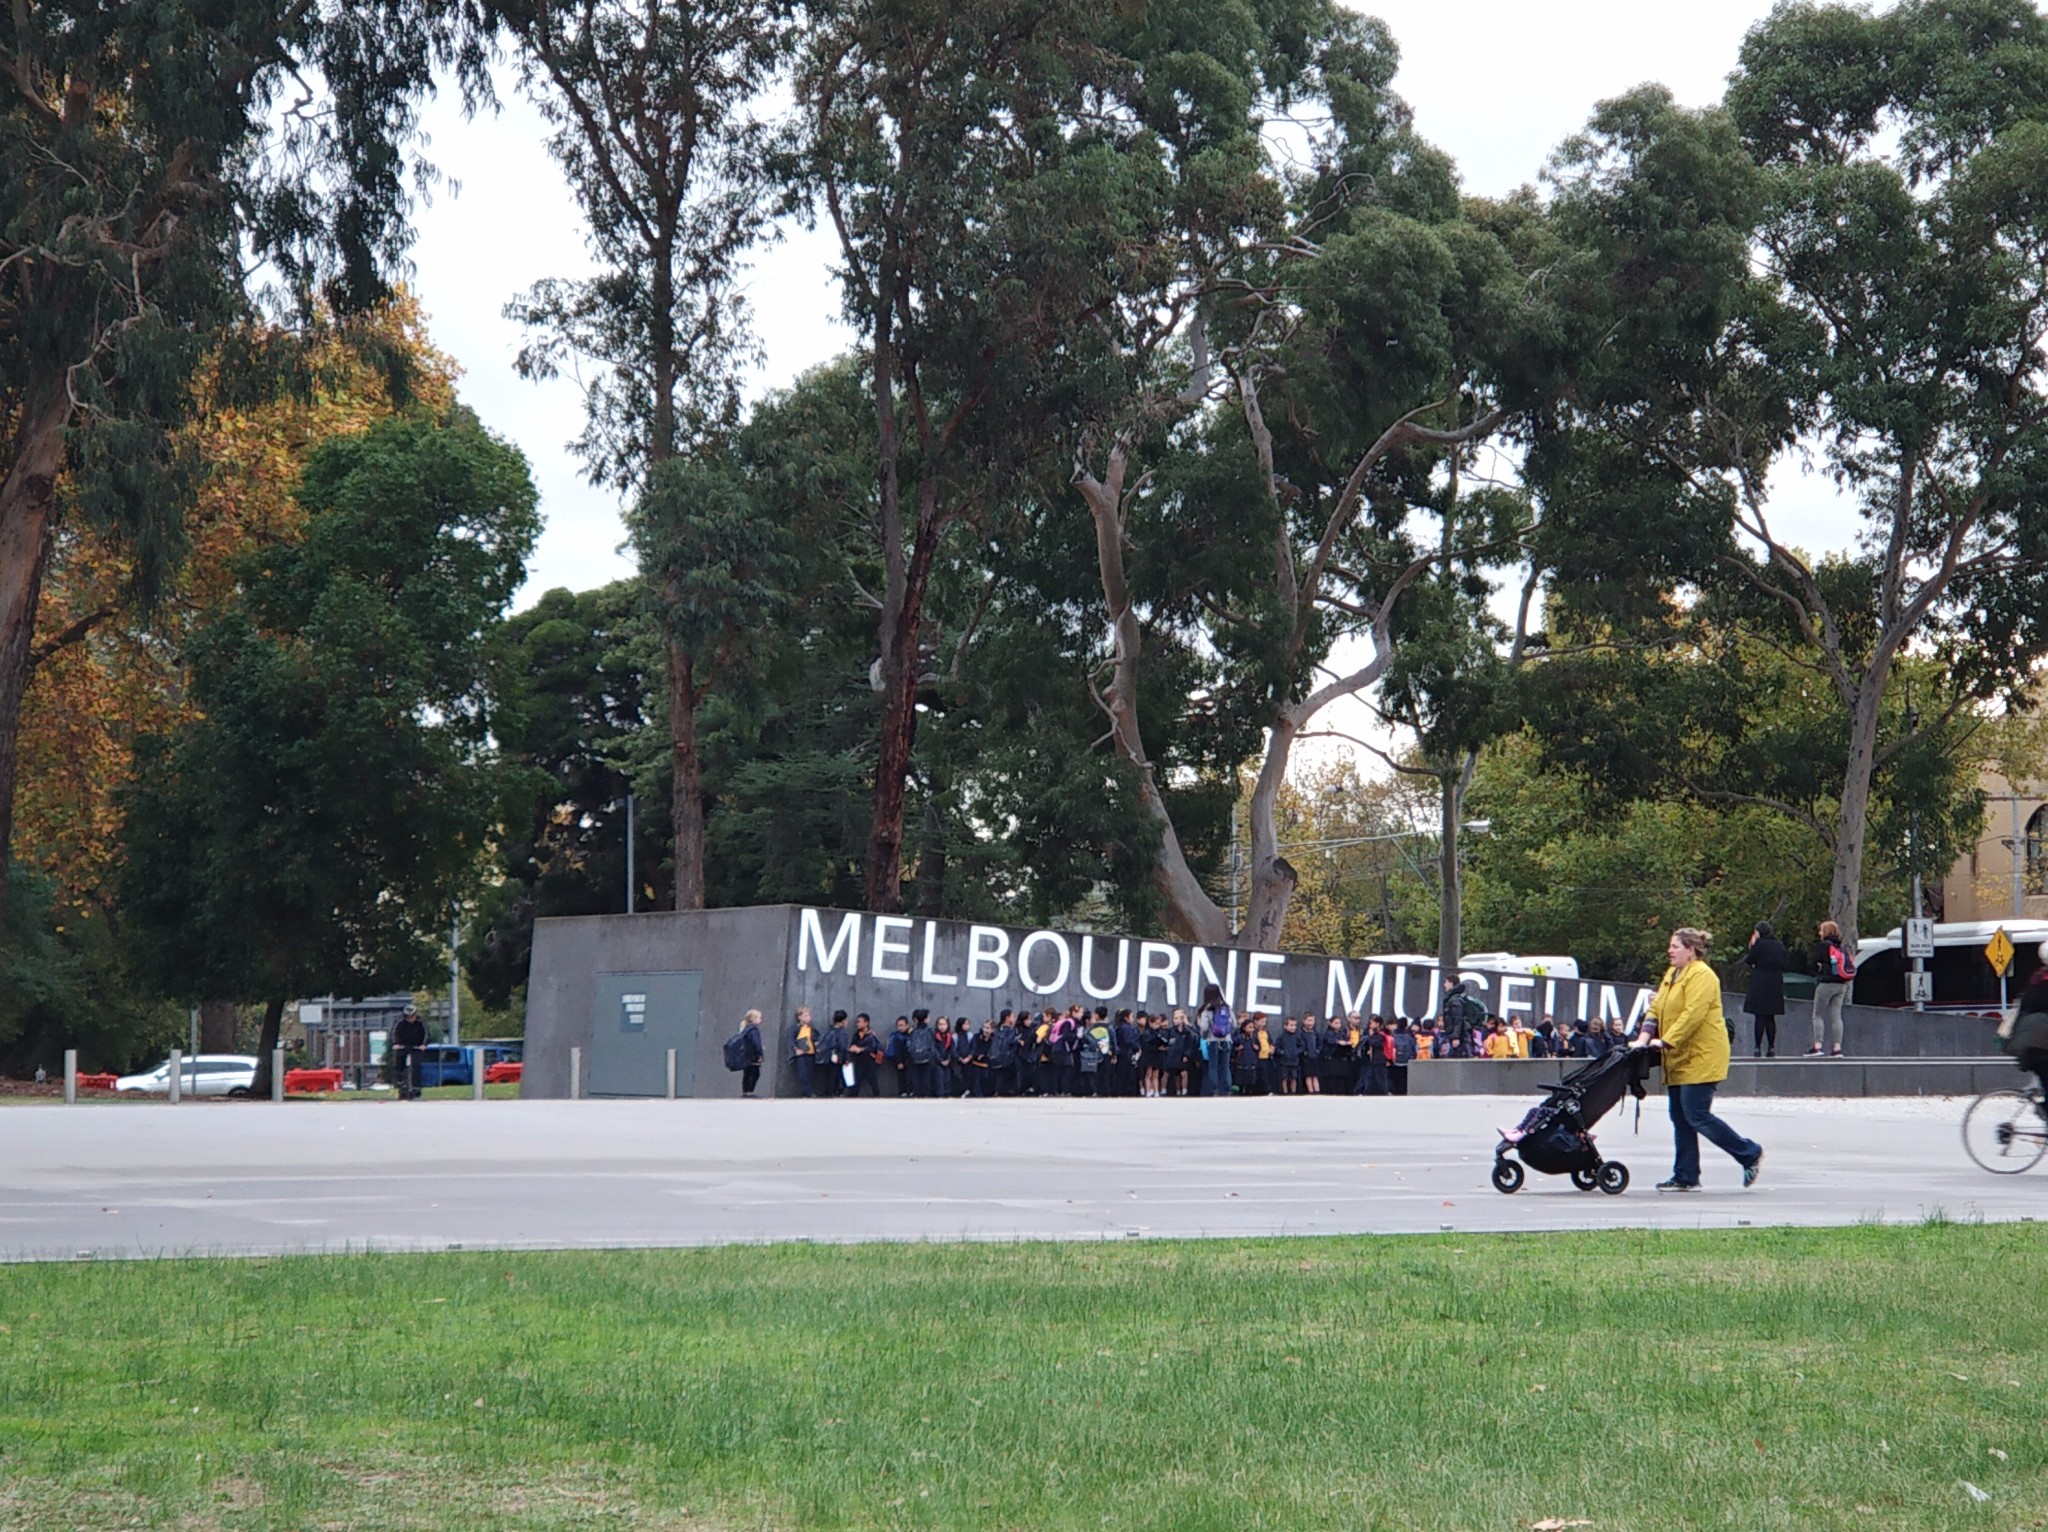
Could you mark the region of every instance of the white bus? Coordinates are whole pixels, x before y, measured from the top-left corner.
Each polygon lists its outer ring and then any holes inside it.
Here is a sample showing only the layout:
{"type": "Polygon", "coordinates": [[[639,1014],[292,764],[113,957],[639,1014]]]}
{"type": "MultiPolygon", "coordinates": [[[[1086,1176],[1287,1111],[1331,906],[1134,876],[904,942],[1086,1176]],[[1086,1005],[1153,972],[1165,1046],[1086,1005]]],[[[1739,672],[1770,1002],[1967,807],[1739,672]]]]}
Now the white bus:
{"type": "MultiPolygon", "coordinates": [[[[1933,976],[1932,1009],[1995,1012],[2000,1002],[2000,982],[1983,950],[2001,928],[2016,949],[2005,992],[2015,996],[2041,962],[2041,944],[2048,939],[2048,920],[2013,920],[1941,923],[1934,925],[1935,954],[1926,963],[1933,976]]],[[[1864,938],[1857,943],[1857,975],[1849,997],[1854,1004],[1890,1007],[1907,1007],[1907,976],[1912,964],[1903,952],[1903,931],[1898,926],[1881,936],[1864,938]]]]}

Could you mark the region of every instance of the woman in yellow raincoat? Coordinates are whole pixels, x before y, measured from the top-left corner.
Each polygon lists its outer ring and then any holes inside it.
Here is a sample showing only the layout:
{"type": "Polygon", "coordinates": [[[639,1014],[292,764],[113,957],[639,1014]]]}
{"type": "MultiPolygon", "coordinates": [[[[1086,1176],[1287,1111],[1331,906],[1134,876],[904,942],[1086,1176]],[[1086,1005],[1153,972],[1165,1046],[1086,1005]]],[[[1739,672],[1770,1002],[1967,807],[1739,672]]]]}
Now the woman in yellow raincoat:
{"type": "Polygon", "coordinates": [[[1673,933],[1667,948],[1670,964],[1648,1009],[1658,1034],[1649,1044],[1664,1050],[1663,1063],[1675,1144],[1673,1177],[1659,1184],[1660,1191],[1687,1192],[1700,1190],[1699,1138],[1704,1136],[1743,1166],[1743,1186],[1755,1184],[1764,1152],[1760,1145],[1742,1136],[1712,1112],[1714,1094],[1729,1072],[1730,1049],[1719,978],[1704,960],[1710,939],[1706,932],[1682,927],[1673,933]]]}

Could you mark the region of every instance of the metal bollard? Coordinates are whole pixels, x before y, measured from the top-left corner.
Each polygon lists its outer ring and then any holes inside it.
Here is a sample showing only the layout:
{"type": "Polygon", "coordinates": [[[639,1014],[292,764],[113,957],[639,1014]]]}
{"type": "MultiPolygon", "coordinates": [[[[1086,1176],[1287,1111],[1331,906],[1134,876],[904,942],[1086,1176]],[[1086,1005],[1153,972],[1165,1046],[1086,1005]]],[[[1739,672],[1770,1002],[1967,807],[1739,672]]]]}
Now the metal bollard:
{"type": "Polygon", "coordinates": [[[581,1100],[581,1080],[582,1048],[573,1045],[570,1049],[569,1087],[569,1100],[581,1100]]]}
{"type": "Polygon", "coordinates": [[[666,1098],[671,1101],[677,1099],[677,1050],[673,1048],[667,1050],[666,1063],[666,1098]]]}
{"type": "Polygon", "coordinates": [[[174,1047],[169,1053],[168,1078],[168,1104],[178,1104],[181,1099],[182,1071],[182,1051],[174,1047]]]}
{"type": "Polygon", "coordinates": [[[271,1074],[271,1099],[273,1103],[282,1103],[285,1098],[285,1068],[286,1050],[280,1046],[273,1051],[271,1074]]]}
{"type": "Polygon", "coordinates": [[[469,1049],[472,1063],[472,1100],[480,1102],[485,1099],[485,1065],[481,1046],[473,1046],[469,1049]]]}
{"type": "Polygon", "coordinates": [[[64,1053],[64,1099],[67,1104],[75,1104],[77,1093],[77,1050],[68,1048],[64,1053]]]}

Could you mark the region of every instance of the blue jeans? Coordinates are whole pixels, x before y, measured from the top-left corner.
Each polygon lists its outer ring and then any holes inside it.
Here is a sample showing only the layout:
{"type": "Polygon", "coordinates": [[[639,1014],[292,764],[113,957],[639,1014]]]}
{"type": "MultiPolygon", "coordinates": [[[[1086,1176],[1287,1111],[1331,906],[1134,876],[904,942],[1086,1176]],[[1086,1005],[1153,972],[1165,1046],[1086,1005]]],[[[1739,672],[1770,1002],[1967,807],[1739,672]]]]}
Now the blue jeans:
{"type": "Polygon", "coordinates": [[[1230,1064],[1230,1039],[1210,1038],[1208,1042],[1204,1076],[1201,1093],[1206,1096],[1229,1096],[1232,1092],[1232,1080],[1230,1064]]]}
{"type": "Polygon", "coordinates": [[[1675,1149],[1673,1180],[1696,1185],[1700,1179],[1699,1139],[1703,1136],[1746,1167],[1763,1154],[1760,1145],[1743,1137],[1712,1112],[1717,1083],[1672,1086],[1668,1088],[1669,1110],[1673,1125],[1675,1149]]]}

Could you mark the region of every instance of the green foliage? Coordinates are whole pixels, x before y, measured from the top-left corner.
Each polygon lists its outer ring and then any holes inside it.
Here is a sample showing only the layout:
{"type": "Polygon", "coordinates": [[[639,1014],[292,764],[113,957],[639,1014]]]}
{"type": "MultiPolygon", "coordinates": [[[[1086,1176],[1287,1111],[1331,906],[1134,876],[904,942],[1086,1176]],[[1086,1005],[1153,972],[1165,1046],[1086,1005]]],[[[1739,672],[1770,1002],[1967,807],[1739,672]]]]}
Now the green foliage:
{"type": "Polygon", "coordinates": [[[441,939],[453,901],[469,888],[508,784],[491,751],[493,705],[483,639],[520,579],[538,524],[525,460],[459,411],[444,421],[402,416],[319,449],[298,491],[308,513],[304,542],[261,550],[246,562],[241,594],[195,633],[190,651],[193,697],[202,715],[173,735],[141,741],[139,778],[128,795],[121,901],[146,970],[171,994],[276,1002],[307,993],[361,994],[431,982],[441,969],[441,939]]]}
{"type": "Polygon", "coordinates": [[[15,1075],[28,1075],[40,1064],[56,1077],[66,1048],[78,1049],[81,1070],[126,1070],[154,1057],[185,1034],[184,1012],[156,998],[138,976],[115,918],[95,904],[69,905],[54,880],[17,861],[13,866],[8,901],[10,919],[0,943],[0,1066],[15,1075]]]}
{"type": "Polygon", "coordinates": [[[482,894],[464,949],[467,977],[485,1005],[502,1009],[526,982],[534,919],[551,916],[620,913],[625,909],[625,797],[636,790],[636,908],[659,908],[667,895],[661,853],[666,798],[633,780],[631,753],[650,726],[648,686],[659,687],[659,648],[639,581],[623,581],[589,592],[547,591],[534,606],[505,620],[490,636],[490,670],[499,692],[491,735],[505,762],[523,769],[532,784],[522,806],[510,814],[499,846],[499,878],[482,894]]]}

